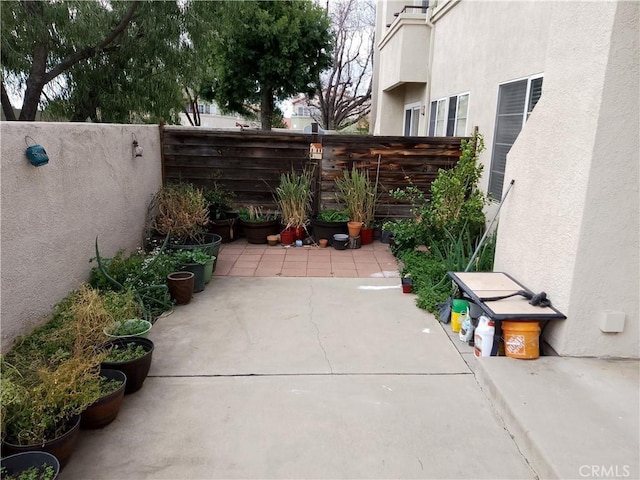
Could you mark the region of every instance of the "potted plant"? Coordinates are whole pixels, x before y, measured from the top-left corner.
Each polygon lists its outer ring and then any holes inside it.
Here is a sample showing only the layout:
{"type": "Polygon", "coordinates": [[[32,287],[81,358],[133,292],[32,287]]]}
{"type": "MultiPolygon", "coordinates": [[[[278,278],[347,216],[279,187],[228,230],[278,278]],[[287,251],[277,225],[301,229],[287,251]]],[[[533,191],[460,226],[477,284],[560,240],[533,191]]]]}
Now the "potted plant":
{"type": "Polygon", "coordinates": [[[210,255],[217,257],[222,238],[220,235],[205,231],[209,221],[209,211],[207,201],[202,190],[189,183],[180,183],[163,186],[156,194],[148,207],[147,218],[149,232],[147,246],[158,246],[159,237],[168,236],[169,240],[167,247],[171,250],[197,248],[205,248],[210,255]],[[152,234],[154,231],[156,235],[155,240],[152,234]]]}
{"type": "Polygon", "coordinates": [[[299,173],[293,172],[281,174],[280,182],[275,191],[274,197],[281,213],[282,222],[284,225],[284,230],[292,230],[294,233],[294,240],[304,240],[306,237],[306,228],[308,221],[308,212],[311,206],[311,182],[312,176],[310,172],[306,171],[299,173]]]}
{"type": "Polygon", "coordinates": [[[228,191],[216,183],[214,183],[212,188],[205,188],[203,193],[208,203],[209,214],[208,231],[215,234],[220,235],[223,244],[237,239],[238,214],[231,212],[232,206],[233,192],[228,191]]]}
{"type": "Polygon", "coordinates": [[[111,318],[98,291],[84,285],[80,290],[73,292],[57,305],[51,320],[17,342],[1,359],[0,366],[2,387],[0,393],[3,451],[8,454],[37,450],[53,453],[58,459],[62,468],[70,458],[76,442],[80,421],[80,414],[101,396],[99,366],[104,354],[97,351],[97,345],[104,341],[103,329],[111,318]]]}
{"type": "Polygon", "coordinates": [[[349,219],[349,215],[346,210],[330,209],[326,209],[321,211],[316,217],[311,220],[312,231],[314,240],[318,242],[322,239],[328,239],[328,245],[332,245],[334,234],[347,234],[348,232],[347,223],[349,219]]]}
{"type": "Polygon", "coordinates": [[[179,270],[188,271],[194,273],[194,284],[193,291],[196,293],[201,292],[205,287],[205,279],[206,275],[205,268],[208,263],[212,266],[213,257],[207,253],[204,249],[194,248],[196,249],[183,250],[179,250],[174,253],[174,256],[179,270]]]}
{"type": "Polygon", "coordinates": [[[348,222],[349,234],[352,237],[358,236],[362,227],[367,227],[372,223],[375,212],[375,208],[377,192],[377,185],[370,181],[368,174],[362,173],[354,167],[351,172],[345,171],[342,178],[336,179],[336,184],[338,191],[338,200],[345,205],[349,215],[350,221],[348,222]]]}
{"type": "Polygon", "coordinates": [[[142,386],[148,374],[151,365],[154,346],[153,342],[149,339],[141,337],[125,337],[111,340],[103,345],[102,349],[105,353],[105,357],[101,364],[101,368],[118,370],[124,373],[127,379],[125,390],[125,394],[130,394],[139,390],[142,386]]]}
{"type": "Polygon", "coordinates": [[[153,325],[148,321],[136,318],[131,318],[133,319],[119,320],[115,321],[103,330],[105,334],[108,338],[119,338],[136,336],[143,337],[147,337],[153,325]]]}
{"type": "Polygon", "coordinates": [[[60,464],[57,458],[53,455],[47,452],[29,451],[7,456],[0,461],[0,477],[3,480],[55,480],[60,470],[60,464]]]}
{"type": "Polygon", "coordinates": [[[126,382],[126,375],[121,371],[109,369],[100,369],[100,379],[101,397],[91,404],[82,412],[80,426],[83,429],[93,429],[102,428],[109,424],[116,418],[121,406],[124,397],[126,382]]]}
{"type": "Polygon", "coordinates": [[[248,242],[254,244],[260,244],[267,243],[267,236],[280,233],[278,216],[274,213],[264,212],[261,207],[250,206],[239,210],[240,225],[241,225],[248,242]]]}

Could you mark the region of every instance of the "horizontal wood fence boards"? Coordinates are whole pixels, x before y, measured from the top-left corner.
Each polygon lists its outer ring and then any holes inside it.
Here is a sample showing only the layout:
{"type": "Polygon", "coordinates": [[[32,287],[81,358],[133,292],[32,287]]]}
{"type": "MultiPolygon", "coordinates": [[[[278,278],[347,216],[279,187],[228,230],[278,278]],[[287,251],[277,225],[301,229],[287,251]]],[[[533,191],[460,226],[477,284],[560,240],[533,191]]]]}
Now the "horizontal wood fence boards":
{"type": "Polygon", "coordinates": [[[335,179],[341,177],[344,171],[356,168],[367,171],[372,182],[378,179],[379,198],[376,214],[377,218],[408,217],[410,206],[390,197],[389,191],[412,184],[428,194],[439,169],[450,169],[456,164],[460,156],[461,137],[399,137],[356,135],[318,135],[282,132],[213,130],[199,127],[185,127],[165,126],[162,131],[163,182],[190,182],[203,188],[212,187],[216,184],[234,192],[236,207],[255,205],[273,211],[276,207],[273,194],[282,173],[293,171],[301,172],[306,168],[313,169],[315,176],[313,197],[315,208],[337,208],[335,179]],[[310,159],[310,143],[319,143],[322,147],[322,159],[310,159]]]}

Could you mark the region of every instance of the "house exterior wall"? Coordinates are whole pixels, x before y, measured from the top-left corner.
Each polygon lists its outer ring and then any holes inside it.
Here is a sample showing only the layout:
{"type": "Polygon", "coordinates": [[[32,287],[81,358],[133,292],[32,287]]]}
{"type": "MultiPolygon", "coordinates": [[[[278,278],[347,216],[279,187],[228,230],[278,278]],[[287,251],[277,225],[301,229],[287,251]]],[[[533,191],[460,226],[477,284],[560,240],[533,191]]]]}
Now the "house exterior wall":
{"type": "Polygon", "coordinates": [[[147,205],[161,184],[160,138],[158,126],[89,124],[84,123],[1,122],[1,240],[0,301],[2,350],[7,349],[17,335],[24,334],[45,321],[54,305],[89,278],[89,259],[95,257],[95,241],[98,236],[101,254],[110,256],[120,249],[132,250],[141,245],[147,205]],[[50,159],[49,164],[39,167],[30,165],[25,155],[25,135],[44,147],[50,159]],[[143,157],[132,158],[132,132],[143,149],[143,157]]]}
{"type": "Polygon", "coordinates": [[[640,288],[639,281],[639,203],[638,186],[639,116],[638,25],[639,5],[634,2],[555,2],[550,13],[550,27],[543,95],[508,156],[506,178],[515,178],[515,185],[501,212],[495,269],[508,271],[535,291],[545,290],[558,308],[569,317],[566,321],[551,323],[544,336],[558,354],[578,356],[638,357],[640,288]],[[599,327],[606,310],[625,312],[625,327],[621,333],[603,333],[599,327]]]}
{"type": "MultiPolygon", "coordinates": [[[[549,4],[537,1],[520,1],[516,2],[502,1],[480,2],[463,0],[454,4],[443,14],[435,13],[430,85],[428,102],[463,93],[469,92],[469,105],[466,135],[470,135],[476,125],[484,136],[486,149],[481,157],[486,169],[479,185],[485,192],[488,186],[499,84],[519,79],[544,72],[547,50],[549,4]]],[[[428,123],[421,132],[426,136],[428,123]]]]}
{"type": "MultiPolygon", "coordinates": [[[[518,1],[479,2],[464,0],[442,0],[431,13],[432,31],[429,57],[425,121],[421,121],[419,135],[427,135],[430,101],[469,92],[467,135],[478,125],[487,147],[481,158],[486,170],[479,186],[487,191],[500,84],[538,75],[543,75],[542,96],[507,157],[504,191],[511,178],[516,182],[500,213],[494,270],[508,272],[535,292],[545,290],[557,308],[568,316],[566,321],[551,322],[543,337],[560,355],[639,358],[639,322],[640,291],[638,186],[639,118],[638,2],[562,2],[518,1]],[[606,334],[600,328],[607,311],[622,312],[626,319],[623,332],[606,334]]],[[[371,126],[374,134],[398,133],[396,126],[402,123],[405,90],[383,91],[379,84],[374,97],[376,124],[371,126]]],[[[490,202],[486,218],[492,218],[499,204],[490,202]]]]}

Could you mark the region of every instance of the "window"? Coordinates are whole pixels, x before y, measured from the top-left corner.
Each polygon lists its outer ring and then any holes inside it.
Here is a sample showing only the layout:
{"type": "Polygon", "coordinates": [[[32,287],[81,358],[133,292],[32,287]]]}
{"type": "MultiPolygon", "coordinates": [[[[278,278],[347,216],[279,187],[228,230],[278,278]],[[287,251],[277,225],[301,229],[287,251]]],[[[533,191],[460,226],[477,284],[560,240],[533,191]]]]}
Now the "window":
{"type": "Polygon", "coordinates": [[[418,131],[420,111],[421,107],[419,103],[414,103],[416,104],[405,105],[405,111],[403,132],[404,136],[418,136],[418,131]]]}
{"type": "Polygon", "coordinates": [[[469,101],[469,93],[465,93],[437,100],[431,102],[430,113],[429,136],[466,136],[466,131],[469,101]]]}
{"type": "Polygon", "coordinates": [[[499,89],[497,109],[488,192],[492,198],[499,201],[502,197],[502,193],[506,163],[506,157],[525,123],[541,96],[543,79],[541,75],[500,85],[499,89]]]}

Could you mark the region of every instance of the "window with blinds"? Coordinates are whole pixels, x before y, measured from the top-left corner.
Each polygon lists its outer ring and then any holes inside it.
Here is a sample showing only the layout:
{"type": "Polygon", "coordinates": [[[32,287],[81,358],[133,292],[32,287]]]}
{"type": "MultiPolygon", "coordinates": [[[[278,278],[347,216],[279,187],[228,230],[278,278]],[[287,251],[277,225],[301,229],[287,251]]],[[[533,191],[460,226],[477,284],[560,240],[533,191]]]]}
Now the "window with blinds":
{"type": "Polygon", "coordinates": [[[466,131],[469,100],[469,93],[465,93],[445,98],[439,99],[431,102],[430,109],[429,136],[466,136],[466,131]]]}
{"type": "Polygon", "coordinates": [[[489,196],[495,200],[501,201],[507,155],[518,136],[522,128],[541,96],[543,79],[541,76],[537,76],[504,84],[499,86],[498,102],[492,153],[488,192],[489,196]]]}

